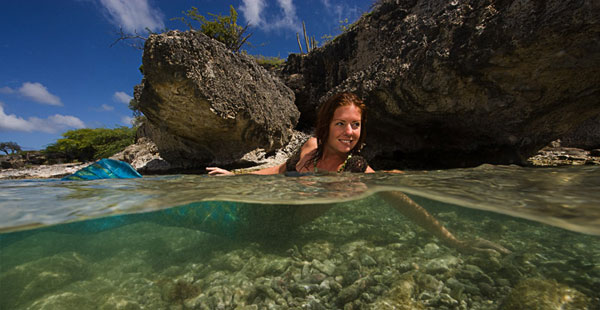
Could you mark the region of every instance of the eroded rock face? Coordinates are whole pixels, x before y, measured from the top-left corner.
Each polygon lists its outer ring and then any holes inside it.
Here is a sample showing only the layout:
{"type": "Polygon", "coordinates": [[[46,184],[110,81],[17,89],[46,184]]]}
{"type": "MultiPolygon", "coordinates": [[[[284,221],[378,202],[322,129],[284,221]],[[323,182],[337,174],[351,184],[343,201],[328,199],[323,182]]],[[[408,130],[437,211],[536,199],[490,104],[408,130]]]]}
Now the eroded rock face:
{"type": "Polygon", "coordinates": [[[520,163],[550,142],[576,128],[578,124],[600,113],[599,97],[600,93],[600,6],[597,1],[566,1],[560,0],[538,1],[475,0],[445,1],[414,0],[410,1],[382,1],[374,11],[366,15],[348,31],[330,43],[305,56],[291,56],[285,69],[288,85],[294,89],[302,116],[300,126],[309,127],[315,120],[316,103],[323,101],[332,94],[342,91],[353,91],[365,98],[370,111],[366,152],[375,168],[398,167],[452,167],[494,163],[499,164],[520,163]]]}
{"type": "Polygon", "coordinates": [[[144,85],[139,97],[139,107],[150,123],[159,133],[151,137],[163,158],[178,167],[187,168],[201,167],[210,164],[226,165],[237,162],[248,152],[258,148],[269,152],[286,145],[299,118],[299,113],[294,104],[294,93],[278,79],[273,77],[248,56],[232,53],[222,44],[199,33],[171,31],[163,34],[150,36],[146,42],[143,59],[144,85]]]}
{"type": "Polygon", "coordinates": [[[580,148],[588,150],[600,149],[600,115],[587,120],[583,122],[572,131],[566,135],[561,137],[561,146],[580,148]]]}

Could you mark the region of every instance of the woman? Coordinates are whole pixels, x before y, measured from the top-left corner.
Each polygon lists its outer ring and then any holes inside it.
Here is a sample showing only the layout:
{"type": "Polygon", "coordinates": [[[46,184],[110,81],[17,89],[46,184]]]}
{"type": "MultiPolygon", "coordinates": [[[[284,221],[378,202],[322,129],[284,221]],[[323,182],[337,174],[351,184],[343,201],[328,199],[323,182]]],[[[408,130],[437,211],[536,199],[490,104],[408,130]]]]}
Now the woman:
{"type": "MultiPolygon", "coordinates": [[[[366,107],[359,97],[351,93],[341,93],[331,97],[321,107],[318,113],[315,136],[306,141],[300,149],[283,164],[252,172],[254,174],[279,174],[287,172],[315,172],[319,171],[340,172],[356,172],[373,173],[374,171],[359,153],[363,146],[366,136],[366,107]]],[[[462,250],[486,251],[495,250],[504,253],[510,252],[502,247],[485,240],[479,240],[469,243],[458,240],[442,225],[424,209],[403,193],[395,191],[379,193],[382,198],[397,210],[433,234],[447,244],[462,250]]],[[[326,206],[313,205],[300,208],[294,208],[293,223],[297,225],[307,222],[317,217],[330,208],[326,206]]],[[[216,167],[206,167],[210,175],[232,175],[230,171],[216,167]]]]}
{"type": "MultiPolygon", "coordinates": [[[[318,115],[315,137],[310,138],[286,163],[252,172],[254,174],[272,174],[283,173],[287,171],[308,172],[324,171],[339,172],[343,171],[371,173],[375,171],[369,167],[364,159],[358,154],[364,143],[366,135],[365,129],[366,121],[366,108],[364,104],[354,93],[341,93],[332,97],[321,106],[318,115]]],[[[232,175],[232,172],[216,167],[206,167],[210,175],[232,175]]]]}

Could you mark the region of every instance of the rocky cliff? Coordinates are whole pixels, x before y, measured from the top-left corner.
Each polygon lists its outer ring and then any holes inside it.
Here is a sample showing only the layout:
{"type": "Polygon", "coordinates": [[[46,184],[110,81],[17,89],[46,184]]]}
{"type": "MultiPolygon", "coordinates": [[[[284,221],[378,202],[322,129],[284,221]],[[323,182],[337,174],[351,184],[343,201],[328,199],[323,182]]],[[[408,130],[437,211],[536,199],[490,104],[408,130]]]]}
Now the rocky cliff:
{"type": "Polygon", "coordinates": [[[598,1],[560,0],[536,1],[480,0],[433,1],[429,0],[393,1],[380,1],[376,8],[327,45],[306,55],[291,55],[284,70],[287,82],[294,90],[297,104],[302,114],[299,126],[308,127],[314,122],[316,106],[331,94],[341,91],[353,91],[365,98],[369,108],[368,138],[366,151],[376,168],[393,167],[448,167],[469,166],[485,163],[520,163],[553,140],[566,134],[585,121],[600,114],[600,5],[598,1]]]}
{"type": "Polygon", "coordinates": [[[278,79],[272,76],[248,56],[231,52],[221,43],[211,39],[199,32],[183,32],[171,31],[157,35],[151,35],[145,43],[143,62],[144,82],[139,92],[139,107],[149,121],[141,135],[151,138],[156,145],[161,157],[175,168],[192,169],[209,165],[226,165],[239,163],[245,154],[256,149],[272,152],[286,145],[298,120],[299,113],[295,105],[293,92],[278,79]]]}
{"type": "Polygon", "coordinates": [[[143,60],[144,82],[135,92],[140,108],[150,122],[139,132],[155,144],[156,150],[150,152],[162,170],[202,168],[207,165],[241,165],[258,162],[246,159],[273,154],[288,142],[300,116],[297,129],[309,129],[313,126],[318,105],[331,95],[341,91],[353,91],[365,99],[369,109],[367,146],[364,152],[374,168],[439,168],[473,166],[484,163],[501,164],[525,164],[527,159],[553,140],[563,137],[598,147],[597,123],[600,112],[600,5],[598,1],[468,0],[381,0],[346,32],[307,55],[290,55],[281,76],[286,85],[259,66],[249,57],[230,52],[222,44],[199,33],[170,32],[151,36],[146,43],[143,60]]]}

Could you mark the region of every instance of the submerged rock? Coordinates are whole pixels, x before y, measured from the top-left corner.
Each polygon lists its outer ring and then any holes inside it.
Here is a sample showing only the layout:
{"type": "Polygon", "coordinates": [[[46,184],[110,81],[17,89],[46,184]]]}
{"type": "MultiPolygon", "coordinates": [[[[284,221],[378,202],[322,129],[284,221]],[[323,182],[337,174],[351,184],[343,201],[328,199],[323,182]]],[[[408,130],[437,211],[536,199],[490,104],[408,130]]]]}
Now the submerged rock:
{"type": "Polygon", "coordinates": [[[582,310],[593,309],[587,297],[575,289],[559,283],[553,280],[534,278],[530,278],[522,281],[515,286],[499,308],[503,310],[548,309],[582,310]]]}
{"type": "MultiPolygon", "coordinates": [[[[0,309],[8,309],[20,302],[35,300],[47,294],[52,293],[70,284],[75,281],[86,278],[89,274],[88,268],[88,262],[80,255],[75,252],[65,252],[65,253],[43,258],[17,266],[0,275],[0,283],[2,283],[2,288],[0,291],[0,309]]],[[[73,303],[78,303],[81,298],[76,298],[73,294],[59,293],[54,297],[49,299],[41,304],[40,307],[46,304],[55,305],[69,305],[73,303]]]]}
{"type": "Polygon", "coordinates": [[[315,122],[317,104],[336,92],[353,90],[365,98],[369,109],[368,133],[366,152],[375,159],[371,163],[378,168],[387,166],[436,167],[474,166],[483,163],[520,164],[549,142],[566,134],[585,121],[600,113],[600,107],[597,103],[600,81],[598,70],[600,62],[599,20],[600,8],[595,1],[502,1],[498,0],[426,1],[387,1],[378,1],[377,7],[330,43],[306,55],[291,55],[285,68],[288,84],[296,92],[296,102],[301,112],[301,126],[309,127],[315,122]]]}

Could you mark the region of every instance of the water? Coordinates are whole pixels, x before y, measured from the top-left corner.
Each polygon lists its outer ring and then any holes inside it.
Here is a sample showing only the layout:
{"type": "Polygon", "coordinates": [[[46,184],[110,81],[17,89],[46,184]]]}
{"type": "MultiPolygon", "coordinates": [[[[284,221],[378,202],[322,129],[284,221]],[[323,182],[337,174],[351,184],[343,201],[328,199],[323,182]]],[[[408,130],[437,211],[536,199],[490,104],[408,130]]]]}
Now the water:
{"type": "Polygon", "coordinates": [[[6,180],[0,182],[0,309],[391,309],[586,309],[600,309],[600,166],[533,169],[486,165],[479,168],[366,175],[268,176],[209,177],[188,175],[148,177],[142,179],[69,182],[54,180],[6,180]],[[423,206],[461,240],[485,239],[509,249],[512,253],[463,251],[444,243],[379,198],[380,191],[403,191],[423,206]],[[307,218],[319,215],[314,221],[298,226],[291,214],[302,214],[307,218]]]}

